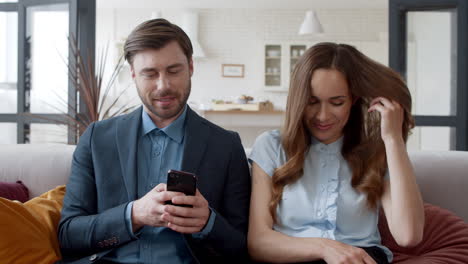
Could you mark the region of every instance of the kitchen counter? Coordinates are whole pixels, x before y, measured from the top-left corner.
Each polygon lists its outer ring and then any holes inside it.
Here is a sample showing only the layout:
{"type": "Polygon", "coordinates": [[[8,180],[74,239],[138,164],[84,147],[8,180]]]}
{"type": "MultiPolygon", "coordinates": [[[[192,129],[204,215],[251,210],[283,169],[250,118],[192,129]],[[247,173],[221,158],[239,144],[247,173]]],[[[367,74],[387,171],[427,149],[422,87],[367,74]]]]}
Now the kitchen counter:
{"type": "Polygon", "coordinates": [[[210,110],[202,112],[202,115],[207,119],[223,127],[233,127],[231,126],[240,127],[278,127],[282,125],[284,118],[284,111],[249,111],[237,110],[217,111],[210,110]]]}
{"type": "Polygon", "coordinates": [[[200,111],[200,114],[210,121],[226,129],[238,132],[239,133],[243,144],[245,148],[251,148],[257,136],[258,136],[265,131],[269,130],[278,129],[283,125],[285,112],[280,110],[268,111],[251,111],[235,110],[219,111],[208,110],[204,111],[200,111]]]}

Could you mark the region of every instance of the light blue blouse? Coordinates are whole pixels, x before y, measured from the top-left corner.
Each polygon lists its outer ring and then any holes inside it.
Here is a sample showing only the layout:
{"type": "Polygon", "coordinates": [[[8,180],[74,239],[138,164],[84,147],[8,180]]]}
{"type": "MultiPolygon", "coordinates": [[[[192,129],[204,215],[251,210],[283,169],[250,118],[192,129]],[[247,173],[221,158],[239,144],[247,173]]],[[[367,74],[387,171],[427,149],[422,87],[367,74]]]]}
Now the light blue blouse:
{"type": "MultiPolygon", "coordinates": [[[[358,247],[367,247],[376,246],[382,248],[386,254],[388,261],[392,261],[393,256],[390,250],[381,245],[381,238],[377,227],[378,221],[378,210],[371,210],[366,207],[366,194],[357,192],[351,185],[352,172],[341,154],[342,138],[328,145],[322,143],[312,137],[312,144],[306,155],[304,166],[304,174],[298,181],[284,188],[282,198],[277,208],[277,223],[274,224],[273,229],[293,237],[307,237],[328,238],[358,247]]],[[[249,161],[254,162],[271,177],[275,169],[281,167],[286,161],[285,152],[281,144],[280,133],[277,129],[263,133],[257,138],[249,156],[249,161]]]]}

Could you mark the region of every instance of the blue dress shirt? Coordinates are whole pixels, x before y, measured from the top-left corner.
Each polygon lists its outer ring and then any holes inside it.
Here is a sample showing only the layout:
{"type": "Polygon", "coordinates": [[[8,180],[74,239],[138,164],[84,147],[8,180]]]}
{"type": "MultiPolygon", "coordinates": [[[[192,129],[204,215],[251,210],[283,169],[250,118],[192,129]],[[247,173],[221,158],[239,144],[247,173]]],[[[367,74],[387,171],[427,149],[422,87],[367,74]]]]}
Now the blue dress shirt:
{"type": "MultiPolygon", "coordinates": [[[[140,136],[138,140],[138,151],[137,155],[138,171],[138,197],[142,197],[160,183],[167,183],[167,172],[171,169],[180,170],[183,156],[184,145],[185,120],[187,107],[185,107],[182,114],[167,127],[160,129],[155,125],[146,111],[142,110],[142,123],[140,129],[140,136]]],[[[135,235],[132,230],[131,214],[133,202],[130,202],[126,208],[126,212],[127,228],[134,240],[122,246],[102,259],[120,263],[193,263],[193,258],[182,234],[165,227],[154,227],[146,226],[142,228],[135,235]]],[[[214,211],[211,210],[210,218],[202,231],[191,236],[196,239],[202,239],[208,235],[213,226],[216,215],[214,211]]]]}
{"type": "MultiPolygon", "coordinates": [[[[385,253],[390,263],[393,257],[391,251],[381,244],[381,238],[377,227],[378,221],[378,210],[369,210],[366,204],[367,200],[366,194],[357,192],[351,185],[352,173],[346,161],[341,154],[343,137],[327,146],[312,137],[312,143],[306,155],[302,177],[296,182],[284,187],[282,198],[277,207],[277,223],[274,224],[273,229],[284,234],[295,237],[307,237],[328,238],[358,247],[367,247],[376,246],[381,248],[385,253]]],[[[286,155],[281,143],[280,132],[275,130],[264,133],[257,138],[249,157],[249,161],[254,162],[271,177],[276,169],[285,164],[286,160],[286,155]]]]}

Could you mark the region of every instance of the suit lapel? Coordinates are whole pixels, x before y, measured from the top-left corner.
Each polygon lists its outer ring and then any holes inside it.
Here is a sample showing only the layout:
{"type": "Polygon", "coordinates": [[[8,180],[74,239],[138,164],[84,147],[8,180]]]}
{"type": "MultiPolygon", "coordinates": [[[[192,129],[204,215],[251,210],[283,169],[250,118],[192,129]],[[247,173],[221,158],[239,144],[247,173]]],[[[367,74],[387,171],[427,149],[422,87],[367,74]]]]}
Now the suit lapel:
{"type": "Polygon", "coordinates": [[[140,108],[125,116],[118,122],[117,127],[116,139],[118,152],[119,154],[121,170],[123,174],[123,178],[126,186],[129,201],[134,201],[137,197],[137,171],[136,166],[138,146],[138,133],[141,122],[141,116],[142,106],[140,108]]]}
{"type": "Polygon", "coordinates": [[[200,117],[192,110],[188,106],[187,112],[185,130],[185,144],[183,157],[182,164],[182,170],[194,173],[196,173],[206,148],[210,134],[210,131],[204,120],[200,117]]]}

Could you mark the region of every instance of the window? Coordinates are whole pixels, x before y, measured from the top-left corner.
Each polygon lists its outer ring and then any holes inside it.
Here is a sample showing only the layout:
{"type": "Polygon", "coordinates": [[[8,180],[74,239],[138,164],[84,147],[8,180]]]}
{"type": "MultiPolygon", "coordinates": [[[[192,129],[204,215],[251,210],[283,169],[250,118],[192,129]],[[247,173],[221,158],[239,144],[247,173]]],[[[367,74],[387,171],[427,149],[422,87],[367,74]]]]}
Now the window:
{"type": "Polygon", "coordinates": [[[17,72],[18,64],[17,62],[18,46],[17,38],[18,34],[18,16],[17,12],[5,12],[0,11],[0,96],[1,100],[0,107],[0,113],[17,113],[17,72]]]}
{"type": "Polygon", "coordinates": [[[468,60],[466,22],[468,11],[467,2],[463,0],[390,0],[389,10],[390,28],[390,52],[389,62],[390,66],[405,78],[413,98],[413,114],[415,118],[417,127],[409,139],[408,146],[413,149],[442,150],[468,150],[468,108],[466,104],[468,97],[467,67],[466,63],[468,60]]]}
{"type": "Polygon", "coordinates": [[[95,33],[95,13],[96,5],[95,0],[12,0],[0,2],[0,127],[5,127],[5,143],[18,143],[51,142],[76,143],[77,138],[75,129],[64,126],[55,125],[53,120],[65,120],[67,112],[71,114],[68,106],[76,107],[79,103],[76,92],[69,81],[68,64],[74,62],[74,57],[71,56],[69,39],[76,39],[83,58],[94,57],[95,33]],[[16,134],[11,134],[16,127],[16,134]]]}

